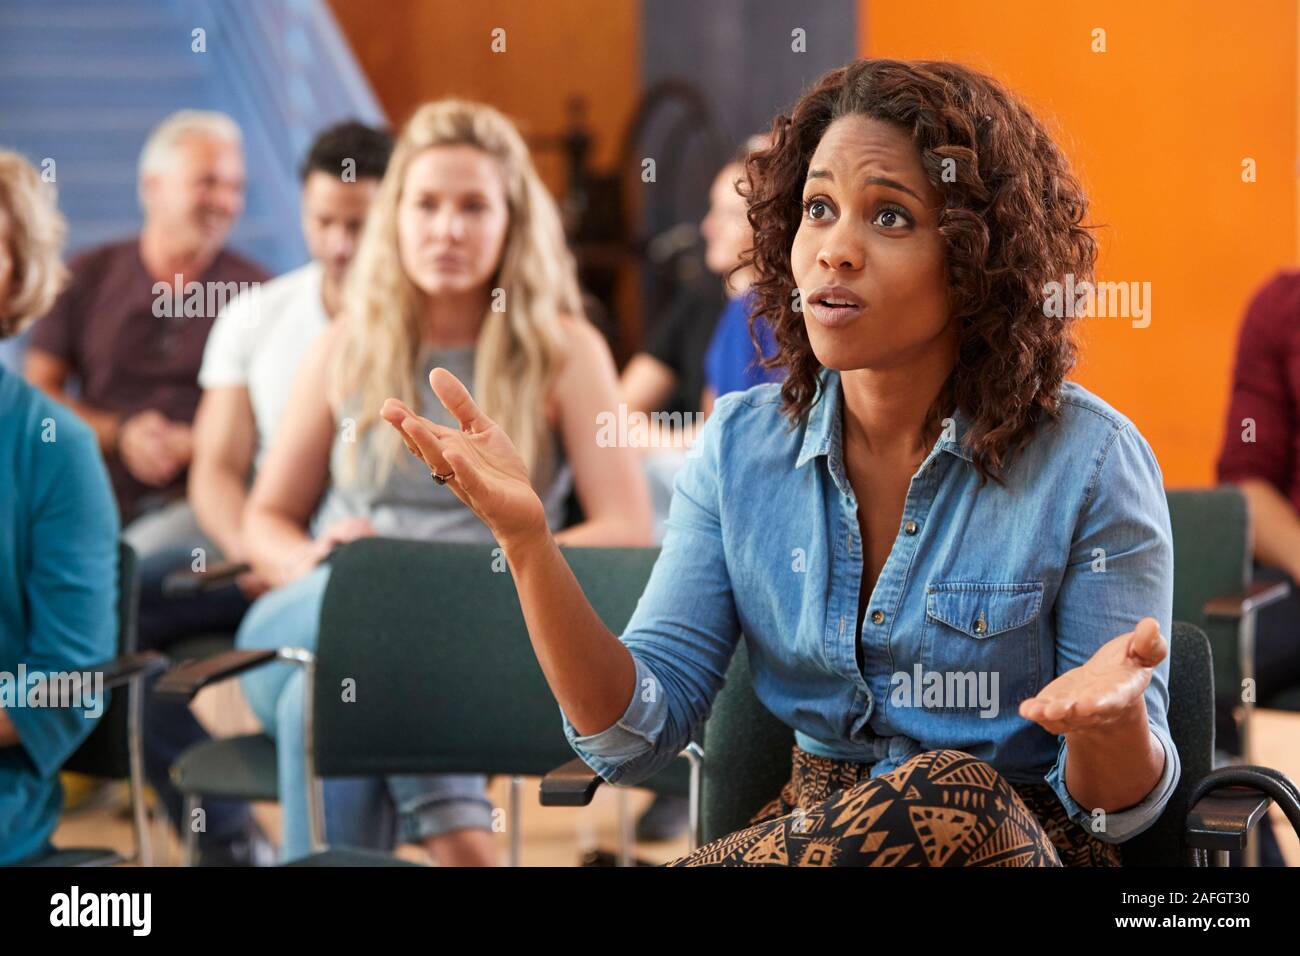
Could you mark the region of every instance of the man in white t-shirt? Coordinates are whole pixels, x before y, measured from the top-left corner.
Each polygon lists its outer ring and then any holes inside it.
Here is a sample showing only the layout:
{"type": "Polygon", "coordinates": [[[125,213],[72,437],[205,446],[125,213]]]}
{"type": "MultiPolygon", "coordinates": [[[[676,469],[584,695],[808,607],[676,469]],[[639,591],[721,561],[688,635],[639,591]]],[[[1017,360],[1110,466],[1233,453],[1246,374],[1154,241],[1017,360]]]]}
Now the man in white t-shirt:
{"type": "MultiPolygon", "coordinates": [[[[233,301],[218,317],[206,344],[198,380],[204,391],[199,412],[206,415],[206,466],[244,479],[247,473],[244,460],[251,450],[254,469],[259,465],[286,404],[296,368],[313,339],[331,321],[323,302],[327,286],[333,288],[338,281],[317,258],[233,301]],[[218,426],[236,418],[235,441],[218,426]]],[[[229,538],[221,509],[209,510],[199,520],[218,538],[229,538]]],[[[212,505],[207,484],[202,476],[189,487],[192,500],[196,493],[205,504],[194,503],[197,510],[212,505]]],[[[347,249],[348,234],[335,230],[340,248],[347,249]]]]}
{"type": "MultiPolygon", "coordinates": [[[[263,285],[257,292],[234,301],[217,320],[206,346],[198,380],[204,391],[195,420],[194,459],[189,478],[189,496],[200,526],[228,561],[242,561],[241,518],[251,469],[259,462],[275,431],[292,386],[293,372],[310,344],[339,309],[344,278],[390,150],[387,135],[355,122],[326,130],[316,141],[303,167],[302,228],[313,262],[263,285]]],[[[252,597],[266,586],[250,574],[241,584],[252,597]]]]}
{"type": "MultiPolygon", "coordinates": [[[[253,471],[275,433],[299,362],[312,342],[339,310],[343,281],[393,146],[388,133],[349,121],[321,132],[302,165],[302,227],[312,262],[238,297],[218,316],[206,343],[199,378],[203,392],[193,425],[193,457],[188,478],[188,498],[202,535],[193,542],[141,563],[140,648],[164,650],[180,638],[200,632],[233,631],[251,601],[267,588],[253,572],[240,573],[233,584],[206,587],[181,595],[163,593],[166,576],[195,568],[195,548],[201,549],[208,574],[221,562],[243,561],[242,514],[253,471]]],[[[170,767],[182,751],[208,737],[185,705],[165,702],[149,694],[145,726],[146,772],[178,830],[183,826],[181,799],[169,780],[170,767]]],[[[263,856],[264,842],[243,803],[206,802],[206,832],[200,836],[200,862],[219,864],[253,863],[263,856]]]]}

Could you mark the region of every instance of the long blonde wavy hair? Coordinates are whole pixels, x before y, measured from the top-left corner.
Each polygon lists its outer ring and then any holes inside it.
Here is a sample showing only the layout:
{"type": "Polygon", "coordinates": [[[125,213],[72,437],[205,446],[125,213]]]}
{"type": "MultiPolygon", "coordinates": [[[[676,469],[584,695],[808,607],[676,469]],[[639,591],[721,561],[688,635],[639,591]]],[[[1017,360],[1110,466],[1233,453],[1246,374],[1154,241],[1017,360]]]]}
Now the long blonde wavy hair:
{"type": "Polygon", "coordinates": [[[536,172],[525,143],[513,123],[491,106],[448,98],[421,106],[404,127],[369,213],[344,290],[340,347],[335,351],[331,395],[337,407],[356,402],[356,435],[345,468],[344,480],[356,479],[363,438],[374,431],[366,463],[374,480],[382,481],[401,456],[401,440],[389,427],[380,428],[379,410],[387,397],[397,397],[419,410],[415,380],[422,337],[421,293],[401,266],[398,249],[397,213],[407,170],[413,158],[428,147],[470,145],[498,160],[510,218],[501,256],[490,285],[504,291],[505,311],[486,310],[478,335],[474,366],[474,398],[480,408],[509,434],[537,486],[549,479],[553,463],[543,405],[562,361],[564,342],[561,314],[584,318],[574,259],[567,247],[558,208],[536,172]]]}

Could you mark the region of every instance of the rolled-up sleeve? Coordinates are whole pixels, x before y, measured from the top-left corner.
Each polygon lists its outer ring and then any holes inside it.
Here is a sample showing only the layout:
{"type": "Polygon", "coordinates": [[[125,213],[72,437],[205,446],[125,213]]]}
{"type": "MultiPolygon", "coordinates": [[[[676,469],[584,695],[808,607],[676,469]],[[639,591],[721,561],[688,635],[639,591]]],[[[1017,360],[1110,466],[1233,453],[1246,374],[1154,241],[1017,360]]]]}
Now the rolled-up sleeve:
{"type": "Polygon", "coordinates": [[[1165,761],[1161,777],[1155,786],[1141,802],[1131,807],[1094,816],[1092,811],[1079,805],[1072,797],[1065,785],[1067,748],[1062,736],[1057,760],[1046,779],[1057,795],[1070,818],[1104,842],[1119,843],[1138,835],[1156,822],[1177,786],[1181,770],[1178,754],[1167,731],[1154,725],[1149,725],[1152,732],[1159,740],[1164,751],[1165,761]]]}
{"type": "Polygon", "coordinates": [[[676,477],[663,547],[636,608],[621,638],[636,662],[636,687],[623,717],[598,734],[579,736],[567,716],[563,716],[565,735],[579,756],[609,783],[636,784],[669,764],[698,734],[723,683],[726,669],[739,637],[739,624],[725,555],[720,516],[721,484],[719,471],[727,421],[736,405],[730,397],[720,400],[697,441],[696,449],[676,477]]]}
{"type": "Polygon", "coordinates": [[[651,753],[662,735],[667,716],[667,708],[664,696],[653,691],[661,684],[643,661],[634,657],[636,668],[636,689],[626,710],[620,719],[608,728],[595,734],[580,737],[569,720],[564,718],[565,733],[570,743],[589,766],[608,781],[618,776],[620,765],[651,753]]]}
{"type": "MultiPolygon", "coordinates": [[[[1133,629],[1141,618],[1153,616],[1168,641],[1172,625],[1173,575],[1172,535],[1160,468],[1148,444],[1129,423],[1114,432],[1099,457],[1074,538],[1069,561],[1056,603],[1057,642],[1055,672],[1057,676],[1088,661],[1104,643],[1133,629]]],[[[1149,728],[1165,749],[1163,774],[1147,796],[1134,806],[1094,817],[1091,809],[1080,806],[1066,788],[1067,739],[1062,734],[1057,759],[1045,778],[1073,820],[1105,842],[1120,843],[1149,828],[1163,811],[1178,782],[1181,766],[1168,729],[1168,657],[1153,669],[1144,697],[1149,728]]]]}

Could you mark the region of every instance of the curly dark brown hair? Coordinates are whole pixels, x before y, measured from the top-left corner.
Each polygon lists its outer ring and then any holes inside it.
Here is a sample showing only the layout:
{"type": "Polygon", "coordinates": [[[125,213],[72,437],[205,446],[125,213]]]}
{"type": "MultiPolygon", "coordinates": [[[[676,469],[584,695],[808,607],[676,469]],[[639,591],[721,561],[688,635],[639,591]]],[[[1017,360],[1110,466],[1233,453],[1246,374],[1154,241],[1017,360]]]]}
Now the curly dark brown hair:
{"type": "Polygon", "coordinates": [[[949,62],[863,59],[826,74],[796,102],[791,115],[779,115],[773,122],[770,147],[749,154],[742,186],[755,243],[739,267],[753,266],[758,277],[751,287],[756,303],[751,323],[760,315],[771,325],[779,351],[763,364],[787,371],[782,390],[784,412],[796,423],[817,400],[819,363],[810,345],[802,312],[796,310],[790,252],[802,215],[802,192],[811,157],[828,127],[841,116],[862,115],[894,124],[909,133],[931,184],[944,199],[938,227],[945,242],[949,303],[960,324],[959,358],[931,413],[931,422],[959,407],[970,423],[964,438],[981,478],[999,481],[1008,456],[1027,443],[1041,418],[1058,416],[1058,390],[1077,357],[1071,320],[1045,314],[1044,285],[1073,272],[1076,283],[1092,279],[1097,246],[1085,218],[1088,200],[1065,157],[1039,120],[999,82],[967,67],[949,62]]]}

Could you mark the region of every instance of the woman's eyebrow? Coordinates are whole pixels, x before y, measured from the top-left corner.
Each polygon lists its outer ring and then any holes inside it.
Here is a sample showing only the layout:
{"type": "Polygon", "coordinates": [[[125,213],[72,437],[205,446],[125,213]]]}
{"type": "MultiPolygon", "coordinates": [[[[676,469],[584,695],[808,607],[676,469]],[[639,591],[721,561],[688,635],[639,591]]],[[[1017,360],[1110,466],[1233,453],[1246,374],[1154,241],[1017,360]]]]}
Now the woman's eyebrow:
{"type": "Polygon", "coordinates": [[[445,192],[435,187],[420,187],[411,192],[419,198],[431,198],[440,199],[445,197],[452,201],[472,199],[479,200],[485,200],[487,194],[477,188],[472,188],[462,191],[449,191],[445,192]]]}
{"type": "Polygon", "coordinates": [[[904,192],[914,197],[920,202],[924,203],[924,200],[916,192],[899,182],[895,180],[884,177],[874,176],[868,177],[865,181],[865,185],[881,185],[904,192]]]}
{"type": "MultiPolygon", "coordinates": [[[[924,200],[916,192],[899,182],[890,178],[878,176],[872,176],[864,180],[864,185],[881,185],[904,192],[912,196],[924,204],[924,200]]],[[[811,180],[815,178],[823,178],[834,182],[834,176],[829,170],[812,168],[808,172],[806,180],[811,180]]]]}

